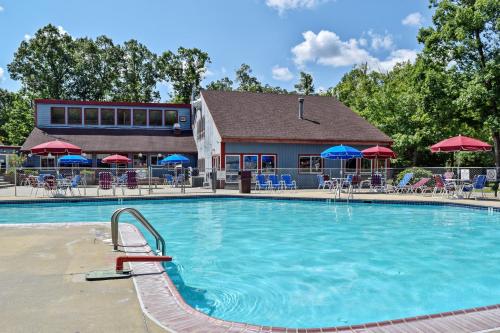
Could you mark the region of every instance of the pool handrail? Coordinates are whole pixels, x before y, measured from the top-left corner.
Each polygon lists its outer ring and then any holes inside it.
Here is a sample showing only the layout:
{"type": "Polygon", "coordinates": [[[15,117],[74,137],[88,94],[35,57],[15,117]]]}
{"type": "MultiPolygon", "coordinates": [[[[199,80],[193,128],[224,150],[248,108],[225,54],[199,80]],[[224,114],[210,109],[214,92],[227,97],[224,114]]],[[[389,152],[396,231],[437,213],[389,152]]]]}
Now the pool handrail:
{"type": "Polygon", "coordinates": [[[156,241],[156,247],[157,253],[161,252],[162,256],[166,256],[166,249],[165,242],[162,236],[158,232],[147,220],[136,208],[126,207],[117,209],[113,214],[111,218],[111,232],[113,247],[116,252],[118,249],[118,226],[119,218],[122,213],[128,212],[150,232],[154,237],[156,241]]]}

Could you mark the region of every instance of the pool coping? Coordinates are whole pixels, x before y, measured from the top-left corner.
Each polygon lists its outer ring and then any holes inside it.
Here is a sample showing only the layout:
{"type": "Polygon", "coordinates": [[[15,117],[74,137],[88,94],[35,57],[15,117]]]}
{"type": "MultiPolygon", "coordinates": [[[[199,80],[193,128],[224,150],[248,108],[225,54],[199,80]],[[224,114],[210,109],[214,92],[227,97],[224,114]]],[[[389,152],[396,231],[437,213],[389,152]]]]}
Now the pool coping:
{"type": "MultiPolygon", "coordinates": [[[[134,273],[134,282],[141,306],[148,317],[164,328],[178,332],[263,332],[267,333],[278,332],[308,333],[315,332],[351,332],[364,333],[403,332],[407,333],[438,332],[486,332],[500,327],[500,304],[446,312],[355,325],[317,328],[294,328],[263,326],[224,320],[212,317],[193,308],[185,302],[172,281],[160,263],[129,263],[134,273]]],[[[119,226],[123,249],[129,256],[135,253],[154,255],[141,232],[131,224],[124,223],[119,226]]]]}

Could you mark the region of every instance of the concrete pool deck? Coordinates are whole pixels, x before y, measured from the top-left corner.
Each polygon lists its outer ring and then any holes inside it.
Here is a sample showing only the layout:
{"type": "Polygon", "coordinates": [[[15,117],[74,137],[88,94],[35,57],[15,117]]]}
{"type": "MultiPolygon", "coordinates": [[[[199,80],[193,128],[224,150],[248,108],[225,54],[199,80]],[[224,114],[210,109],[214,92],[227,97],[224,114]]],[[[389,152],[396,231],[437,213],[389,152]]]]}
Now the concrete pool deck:
{"type": "Polygon", "coordinates": [[[113,248],[102,240],[109,238],[109,223],[102,224],[60,224],[0,226],[0,332],[81,332],[150,332],[154,333],[167,332],[143,314],[132,279],[87,282],[84,274],[89,271],[114,267],[114,258],[118,255],[110,250],[113,248]]]}
{"type": "MultiPolygon", "coordinates": [[[[93,332],[97,331],[116,332],[165,332],[157,323],[173,332],[305,332],[332,332],[383,333],[402,332],[406,333],[449,332],[500,332],[500,305],[482,308],[361,325],[332,328],[322,328],[303,330],[249,325],[218,320],[192,309],[186,304],[160,265],[156,263],[132,263],[131,267],[137,275],[133,280],[122,280],[91,282],[84,282],[84,273],[93,270],[113,267],[116,255],[104,240],[109,238],[109,227],[109,223],[60,224],[0,225],[0,257],[3,264],[0,268],[0,301],[0,321],[7,332],[93,332]]],[[[468,204],[500,208],[499,200],[461,200],[410,195],[392,195],[368,193],[354,195],[355,200],[422,201],[468,204]]],[[[130,253],[149,253],[150,249],[140,232],[129,224],[120,224],[120,231],[125,250],[130,253]]],[[[271,193],[275,197],[332,199],[331,192],[303,190],[295,192],[271,193]]],[[[237,195],[237,191],[218,190],[217,195],[237,195]]],[[[269,197],[269,193],[253,193],[252,197],[269,197]]],[[[200,197],[199,193],[191,195],[200,197]]]]}

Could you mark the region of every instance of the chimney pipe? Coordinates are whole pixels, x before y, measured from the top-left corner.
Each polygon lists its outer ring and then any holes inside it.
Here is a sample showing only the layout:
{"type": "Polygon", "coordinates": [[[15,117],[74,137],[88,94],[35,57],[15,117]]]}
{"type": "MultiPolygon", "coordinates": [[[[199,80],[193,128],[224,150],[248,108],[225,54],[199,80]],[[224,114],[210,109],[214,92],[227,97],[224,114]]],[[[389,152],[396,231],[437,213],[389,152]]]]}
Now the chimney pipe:
{"type": "Polygon", "coordinates": [[[300,97],[299,99],[298,97],[299,105],[299,119],[303,119],[304,115],[304,98],[300,97]]]}

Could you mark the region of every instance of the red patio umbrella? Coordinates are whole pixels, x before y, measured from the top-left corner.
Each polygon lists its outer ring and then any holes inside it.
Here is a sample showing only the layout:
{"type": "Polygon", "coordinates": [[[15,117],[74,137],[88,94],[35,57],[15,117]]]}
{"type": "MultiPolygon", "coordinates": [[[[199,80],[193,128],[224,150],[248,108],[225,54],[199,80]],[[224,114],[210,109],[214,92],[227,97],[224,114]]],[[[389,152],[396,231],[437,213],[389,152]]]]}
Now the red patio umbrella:
{"type": "Polygon", "coordinates": [[[369,148],[366,149],[362,151],[363,155],[364,158],[371,159],[383,159],[396,158],[396,153],[389,148],[385,147],[382,147],[377,145],[377,146],[369,148]]]}
{"type": "Polygon", "coordinates": [[[126,164],[130,162],[131,160],[127,157],[120,155],[118,155],[114,154],[116,155],[111,155],[106,157],[103,159],[102,160],[103,163],[112,164],[126,164]]]}
{"type": "Polygon", "coordinates": [[[30,150],[32,154],[42,155],[49,154],[59,155],[68,154],[76,154],[78,155],[82,153],[82,149],[77,146],[67,142],[56,140],[48,142],[32,147],[30,150]]]}
{"type": "Polygon", "coordinates": [[[437,143],[430,147],[430,148],[433,153],[442,152],[472,151],[491,151],[492,146],[486,143],[476,139],[465,136],[458,136],[443,140],[437,143]]]}

